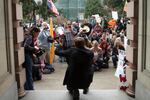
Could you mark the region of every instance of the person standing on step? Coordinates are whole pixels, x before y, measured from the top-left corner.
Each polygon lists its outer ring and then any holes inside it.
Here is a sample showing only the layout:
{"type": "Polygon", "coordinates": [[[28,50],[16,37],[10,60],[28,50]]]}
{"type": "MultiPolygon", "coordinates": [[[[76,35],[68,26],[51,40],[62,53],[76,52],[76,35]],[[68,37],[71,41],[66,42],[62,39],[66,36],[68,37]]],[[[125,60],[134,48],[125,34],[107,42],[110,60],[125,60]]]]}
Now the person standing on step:
{"type": "Polygon", "coordinates": [[[26,72],[26,81],[24,86],[25,90],[34,90],[33,80],[32,73],[33,59],[32,60],[33,56],[33,53],[34,55],[37,50],[38,52],[38,47],[37,49],[34,45],[34,39],[38,37],[35,36],[38,35],[38,34],[40,31],[38,28],[34,27],[32,28],[28,31],[24,32],[26,33],[24,37],[25,37],[25,38],[22,45],[23,45],[25,54],[25,62],[23,64],[24,68],[25,66],[26,72]],[[35,34],[33,34],[34,32],[35,34]]]}
{"type": "Polygon", "coordinates": [[[42,23],[43,29],[40,33],[38,37],[39,44],[39,48],[43,49],[44,51],[45,49],[45,53],[40,57],[41,63],[42,68],[43,66],[44,72],[45,73],[50,73],[53,71],[51,70],[55,70],[54,69],[50,63],[50,55],[49,57],[50,49],[52,41],[49,41],[50,37],[52,39],[50,35],[50,33],[48,25],[46,22],[44,22],[42,23]]]}

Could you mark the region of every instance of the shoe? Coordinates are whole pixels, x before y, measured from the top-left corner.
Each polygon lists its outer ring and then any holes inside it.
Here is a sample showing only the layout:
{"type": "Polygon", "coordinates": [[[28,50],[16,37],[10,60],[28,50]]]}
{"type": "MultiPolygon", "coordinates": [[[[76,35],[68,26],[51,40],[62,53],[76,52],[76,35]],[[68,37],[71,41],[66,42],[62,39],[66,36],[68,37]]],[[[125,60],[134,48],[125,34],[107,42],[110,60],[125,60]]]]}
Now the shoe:
{"type": "Polygon", "coordinates": [[[80,90],[77,89],[73,90],[73,100],[79,100],[79,91],[80,90]]]}
{"type": "Polygon", "coordinates": [[[68,86],[67,85],[67,89],[69,93],[69,94],[73,95],[73,89],[68,86]]]}
{"type": "Polygon", "coordinates": [[[73,90],[68,90],[69,92],[69,94],[73,95],[73,90]]]}
{"type": "Polygon", "coordinates": [[[56,70],[54,68],[50,68],[51,72],[54,72],[56,70]]]}
{"type": "Polygon", "coordinates": [[[95,71],[99,71],[99,68],[97,67],[95,67],[95,71]]]}
{"type": "Polygon", "coordinates": [[[43,72],[43,74],[51,74],[52,73],[50,69],[44,69],[43,72]]]}
{"type": "Polygon", "coordinates": [[[102,70],[100,67],[98,71],[101,72],[102,70]]]}
{"type": "Polygon", "coordinates": [[[87,88],[83,90],[83,94],[87,94],[89,91],[89,89],[87,88]]]}

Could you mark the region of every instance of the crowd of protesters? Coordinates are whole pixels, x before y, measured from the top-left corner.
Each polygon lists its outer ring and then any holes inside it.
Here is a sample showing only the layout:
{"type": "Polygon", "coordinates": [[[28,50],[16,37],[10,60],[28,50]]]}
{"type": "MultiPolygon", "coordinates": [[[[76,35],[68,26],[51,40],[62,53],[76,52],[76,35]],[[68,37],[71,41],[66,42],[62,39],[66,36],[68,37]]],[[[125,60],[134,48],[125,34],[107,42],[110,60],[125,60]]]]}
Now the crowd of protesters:
{"type": "MultiPolygon", "coordinates": [[[[49,63],[50,59],[51,59],[49,55],[52,42],[53,43],[55,43],[56,51],[57,51],[57,55],[59,55],[59,59],[60,63],[63,62],[67,62],[68,66],[70,63],[70,56],[63,56],[68,54],[60,54],[60,52],[62,52],[76,46],[77,45],[75,41],[77,37],[82,37],[84,40],[85,48],[92,52],[93,54],[92,64],[91,65],[94,71],[102,71],[103,68],[109,68],[109,63],[112,58],[112,60],[114,68],[117,68],[117,64],[118,60],[119,50],[126,50],[126,41],[127,43],[126,34],[126,26],[127,22],[128,22],[126,18],[122,18],[117,20],[111,19],[109,20],[105,17],[101,18],[101,23],[96,22],[96,20],[93,16],[89,21],[75,22],[67,21],[67,23],[59,24],[60,25],[55,25],[54,30],[54,38],[50,37],[49,25],[45,22],[42,23],[40,28],[36,26],[30,27],[32,28],[24,27],[24,33],[25,38],[22,44],[24,44],[23,45],[25,49],[25,61],[23,65],[26,69],[26,77],[27,79],[25,85],[25,89],[28,90],[33,90],[34,88],[33,84],[33,80],[40,80],[42,77],[42,73],[47,73],[45,74],[51,73],[55,71],[52,64],[49,63]]],[[[77,56],[76,60],[80,59],[81,56],[77,56]]]]}
{"type": "MultiPolygon", "coordinates": [[[[93,66],[95,66],[95,70],[101,70],[101,68],[108,68],[109,66],[109,61],[111,57],[115,68],[117,67],[118,51],[118,49],[123,48],[124,48],[124,51],[126,47],[126,43],[124,43],[126,38],[126,28],[127,20],[125,19],[116,20],[112,19],[109,21],[106,20],[106,18],[103,18],[101,22],[102,23],[96,23],[97,22],[95,21],[90,22],[84,22],[79,25],[81,23],[70,22],[66,24],[68,25],[60,25],[56,27],[57,40],[58,40],[57,43],[58,43],[61,50],[65,50],[69,48],[74,46],[74,42],[73,38],[80,36],[80,37],[84,37],[85,41],[86,47],[93,51],[94,55],[94,59],[93,66]],[[59,33],[59,29],[62,29],[61,33],[59,33]],[[95,24],[93,23],[94,22],[95,22],[95,24]]],[[[61,56],[60,58],[62,58],[61,56]]]]}

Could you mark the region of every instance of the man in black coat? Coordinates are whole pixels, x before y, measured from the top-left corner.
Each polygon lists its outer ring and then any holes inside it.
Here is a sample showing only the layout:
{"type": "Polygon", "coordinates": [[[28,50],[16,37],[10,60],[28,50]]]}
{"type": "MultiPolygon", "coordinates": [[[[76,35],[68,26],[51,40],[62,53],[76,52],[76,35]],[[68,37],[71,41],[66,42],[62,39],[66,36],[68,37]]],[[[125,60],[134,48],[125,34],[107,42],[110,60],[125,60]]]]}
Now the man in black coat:
{"type": "Polygon", "coordinates": [[[68,68],[67,68],[64,80],[63,85],[67,85],[67,88],[72,95],[73,93],[73,100],[79,100],[79,90],[77,89],[84,89],[83,93],[87,95],[88,89],[93,79],[93,73],[94,73],[93,69],[91,65],[92,65],[94,55],[92,51],[89,50],[84,47],[85,43],[84,42],[84,38],[80,37],[77,37],[75,40],[75,47],[73,47],[64,51],[60,52],[60,51],[56,49],[55,53],[56,55],[60,55],[66,57],[68,61],[68,68]]]}

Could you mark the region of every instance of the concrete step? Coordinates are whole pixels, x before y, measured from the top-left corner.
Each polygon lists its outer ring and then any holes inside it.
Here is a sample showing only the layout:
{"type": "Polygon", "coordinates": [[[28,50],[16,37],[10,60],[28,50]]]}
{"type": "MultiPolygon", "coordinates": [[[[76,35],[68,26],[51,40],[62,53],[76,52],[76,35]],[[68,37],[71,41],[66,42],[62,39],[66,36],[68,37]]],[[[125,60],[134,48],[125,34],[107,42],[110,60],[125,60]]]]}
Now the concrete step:
{"type": "MultiPolygon", "coordinates": [[[[70,94],[69,94],[67,90],[66,91],[64,90],[37,90],[33,91],[28,91],[25,97],[19,100],[72,100],[72,98],[70,94]]],[[[88,91],[90,92],[86,95],[85,96],[82,92],[82,90],[80,90],[80,100],[135,100],[135,99],[128,97],[124,92],[117,90],[94,90],[88,91]]]]}

